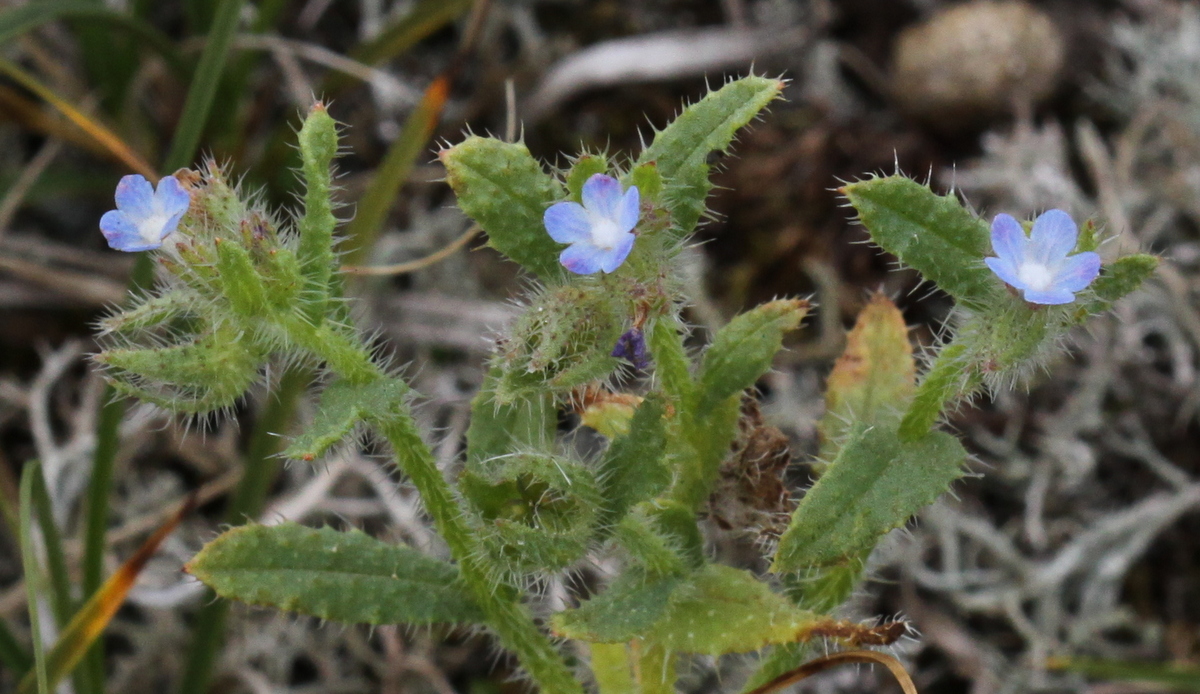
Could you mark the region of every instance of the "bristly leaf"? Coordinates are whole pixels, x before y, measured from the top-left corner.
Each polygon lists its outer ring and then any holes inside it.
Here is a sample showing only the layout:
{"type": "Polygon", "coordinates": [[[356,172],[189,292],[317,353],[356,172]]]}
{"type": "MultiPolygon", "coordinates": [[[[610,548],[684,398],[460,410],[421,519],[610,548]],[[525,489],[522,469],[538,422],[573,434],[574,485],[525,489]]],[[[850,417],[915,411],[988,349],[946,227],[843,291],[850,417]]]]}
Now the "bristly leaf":
{"type": "Polygon", "coordinates": [[[474,464],[506,454],[520,447],[543,451],[553,439],[558,415],[549,394],[539,394],[517,399],[512,404],[502,404],[496,400],[496,392],[503,371],[498,367],[491,367],[481,389],[472,402],[470,423],[467,433],[467,461],[474,464]]]}
{"type": "Polygon", "coordinates": [[[1077,318],[1081,321],[1092,315],[1108,310],[1114,302],[1135,290],[1154,273],[1159,263],[1159,258],[1146,254],[1135,254],[1120,258],[1112,263],[1102,266],[1100,274],[1091,286],[1091,290],[1095,295],[1093,299],[1085,303],[1077,313],[1077,318]]]}
{"type": "Polygon", "coordinates": [[[678,118],[656,135],[653,142],[635,162],[638,166],[654,162],[667,187],[666,198],[678,234],[683,237],[691,233],[704,213],[706,198],[710,190],[708,155],[714,151],[726,151],[738,130],[749,123],[759,112],[780,95],[785,83],[779,80],[755,76],[750,76],[731,82],[684,109],[678,118]]]}
{"type": "Polygon", "coordinates": [[[651,395],[644,400],[634,413],[628,435],[615,439],[600,464],[598,477],[605,506],[601,518],[602,525],[611,525],[621,518],[635,504],[661,493],[670,481],[670,472],[663,459],[666,448],[666,408],[661,395],[651,395]]]}
{"type": "Polygon", "coordinates": [[[483,228],[491,246],[545,282],[564,277],[565,270],[557,260],[563,247],[552,240],[544,227],[543,216],[550,204],[564,199],[562,187],[555,179],[546,174],[522,144],[510,144],[495,139],[472,136],[463,142],[441,152],[439,156],[447,171],[447,180],[457,195],[459,207],[483,228]]]}
{"type": "Polygon", "coordinates": [[[927,187],[901,175],[858,181],[840,189],[858,213],[860,220],[870,233],[874,242],[959,301],[969,306],[980,306],[1003,286],[982,261],[992,252],[988,224],[965,209],[953,195],[939,196],[927,187]]]}
{"type": "Polygon", "coordinates": [[[553,618],[554,630],[560,635],[592,642],[615,643],[638,638],[649,644],[663,646],[667,651],[713,655],[754,651],[770,644],[788,643],[808,638],[811,631],[821,620],[812,613],[796,608],[747,572],[720,565],[708,565],[686,579],[671,577],[641,584],[624,576],[604,593],[583,603],[580,608],[557,613],[553,618]]]}
{"type": "Polygon", "coordinates": [[[731,396],[751,387],[770,367],[775,355],[782,346],[783,333],[796,328],[808,311],[808,302],[793,299],[768,302],[738,316],[718,332],[704,357],[699,377],[697,412],[704,414],[731,396]]]}
{"type": "Polygon", "coordinates": [[[321,456],[332,446],[351,433],[360,422],[379,417],[395,416],[405,411],[408,389],[399,379],[382,379],[370,384],[354,384],[344,381],[336,381],[325,388],[321,395],[314,420],[301,435],[295,438],[283,455],[291,459],[310,461],[321,456]]]}
{"type": "Polygon", "coordinates": [[[881,294],[875,294],[861,312],[854,327],[847,336],[847,344],[827,380],[826,411],[819,424],[822,442],[821,457],[831,461],[836,455],[839,444],[848,433],[852,420],[872,425],[889,423],[899,419],[912,397],[915,387],[915,366],[903,316],[891,300],[881,294]]]}
{"type": "Polygon", "coordinates": [[[333,233],[337,223],[331,204],[331,164],[337,153],[338,139],[336,124],[322,103],[318,102],[311,110],[299,133],[298,140],[302,161],[302,168],[306,189],[304,200],[304,213],[297,223],[300,238],[297,254],[305,279],[306,314],[313,323],[319,322],[325,318],[325,302],[330,293],[330,282],[335,261],[333,233]]]}
{"type": "Polygon", "coordinates": [[[314,529],[287,522],[277,526],[248,525],[228,531],[204,547],[184,569],[214,589],[222,597],[347,623],[392,624],[479,623],[484,617],[459,582],[457,569],[451,564],[429,557],[408,547],[387,544],[357,530],[342,533],[330,528],[314,529]]]}
{"type": "Polygon", "coordinates": [[[961,475],[966,452],[956,438],[949,434],[936,431],[912,442],[902,442],[894,430],[882,427],[866,429],[860,425],[852,432],[828,470],[807,493],[794,513],[789,527],[782,537],[771,570],[775,572],[795,572],[852,561],[871,549],[884,534],[904,525],[913,514],[932,502],[961,475]]]}
{"type": "Polygon", "coordinates": [[[582,190],[583,186],[591,176],[598,174],[607,174],[609,166],[606,158],[600,154],[585,154],[576,159],[566,177],[566,183],[569,199],[577,203],[582,203],[582,190]]]}

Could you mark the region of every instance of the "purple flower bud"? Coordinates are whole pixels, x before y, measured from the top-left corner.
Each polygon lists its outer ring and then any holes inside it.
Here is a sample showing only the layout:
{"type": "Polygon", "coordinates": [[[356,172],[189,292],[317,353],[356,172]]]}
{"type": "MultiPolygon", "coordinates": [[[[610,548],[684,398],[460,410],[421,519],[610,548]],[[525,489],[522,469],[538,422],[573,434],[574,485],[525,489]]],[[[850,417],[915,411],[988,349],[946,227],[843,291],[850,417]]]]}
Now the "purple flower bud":
{"type": "Polygon", "coordinates": [[[560,254],[560,262],[569,270],[577,274],[612,273],[623,263],[630,252],[636,237],[632,232],[638,221],[640,213],[640,195],[636,186],[630,186],[623,194],[620,182],[615,178],[602,174],[595,174],[586,181],[582,189],[582,204],[568,201],[553,204],[544,212],[544,224],[551,237],[559,243],[571,244],[560,254]]]}
{"type": "Polygon", "coordinates": [[[649,368],[650,364],[647,354],[647,348],[643,331],[638,328],[634,328],[621,335],[612,351],[611,356],[624,359],[630,362],[638,369],[645,370],[649,368]]]}
{"type": "Polygon", "coordinates": [[[1026,235],[1020,223],[1010,215],[1000,214],[995,217],[991,229],[991,240],[996,257],[985,258],[988,267],[1006,283],[1021,292],[1026,301],[1034,304],[1055,305],[1070,303],[1075,300],[1075,293],[1087,287],[1099,274],[1101,261],[1097,253],[1089,251],[1068,255],[1076,246],[1078,235],[1077,226],[1070,216],[1062,210],[1052,209],[1039,216],[1035,221],[1030,236],[1026,235]]]}
{"type": "Polygon", "coordinates": [[[107,212],[102,216],[99,226],[111,248],[122,251],[131,252],[150,250],[160,247],[164,238],[176,230],[179,222],[190,206],[190,195],[173,175],[160,179],[157,190],[142,175],[128,175],[123,177],[116,188],[115,201],[118,209],[107,212]]]}

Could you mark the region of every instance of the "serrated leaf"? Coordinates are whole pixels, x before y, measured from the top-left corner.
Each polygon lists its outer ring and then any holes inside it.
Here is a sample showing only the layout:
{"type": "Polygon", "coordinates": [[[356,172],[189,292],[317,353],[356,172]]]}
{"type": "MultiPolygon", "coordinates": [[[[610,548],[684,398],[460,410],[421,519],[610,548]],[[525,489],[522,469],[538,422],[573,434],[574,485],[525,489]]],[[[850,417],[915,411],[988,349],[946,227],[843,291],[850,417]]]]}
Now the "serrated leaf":
{"type": "Polygon", "coordinates": [[[671,212],[677,233],[684,236],[692,231],[704,212],[706,198],[710,189],[708,156],[712,151],[726,151],[738,130],[750,122],[759,112],[780,95],[785,82],[775,79],[750,76],[729,83],[685,109],[675,121],[657,133],[652,144],[638,158],[636,165],[656,163],[658,172],[667,187],[667,205],[671,212]]]}
{"type": "Polygon", "coordinates": [[[462,143],[439,153],[447,171],[447,180],[457,195],[460,208],[480,225],[488,235],[490,245],[544,281],[560,278],[566,272],[557,259],[563,247],[552,240],[543,225],[543,214],[551,204],[564,198],[562,187],[556,180],[545,173],[523,144],[506,143],[495,139],[472,136],[462,143]]]}
{"type": "Polygon", "coordinates": [[[830,460],[836,455],[839,442],[845,438],[853,421],[863,422],[869,425],[884,424],[900,418],[915,392],[915,364],[903,316],[891,300],[881,294],[875,294],[861,312],[854,327],[847,336],[847,344],[828,378],[825,398],[826,411],[819,424],[822,441],[821,454],[823,459],[830,460]]]}
{"type": "Polygon", "coordinates": [[[456,567],[404,546],[387,544],[356,530],[341,532],[330,528],[314,529],[291,523],[274,526],[248,525],[229,530],[203,548],[185,568],[222,597],[347,623],[394,624],[479,623],[484,617],[466,591],[460,586],[456,567]]]}
{"type": "Polygon", "coordinates": [[[982,261],[991,253],[990,232],[987,224],[962,206],[953,195],[939,196],[929,188],[900,174],[848,184],[841,190],[855,209],[874,242],[959,301],[972,306],[981,305],[1003,286],[982,261]]]}
{"type": "Polygon", "coordinates": [[[846,562],[871,549],[884,534],[904,525],[913,514],[932,502],[961,475],[966,452],[956,438],[944,432],[934,431],[914,441],[902,442],[894,430],[882,427],[866,429],[860,426],[853,431],[829,469],[808,491],[794,513],[789,527],[782,537],[771,570],[775,572],[794,572],[846,562]]]}
{"type": "Polygon", "coordinates": [[[350,434],[361,421],[385,419],[390,416],[399,416],[406,411],[407,386],[397,379],[385,378],[365,384],[337,380],[325,388],[320,397],[315,418],[304,432],[291,441],[291,445],[282,453],[285,457],[298,460],[312,460],[321,456],[332,446],[350,434]]]}
{"type": "Polygon", "coordinates": [[[671,652],[716,655],[754,651],[771,644],[788,643],[807,638],[812,627],[821,620],[813,613],[797,608],[747,572],[720,565],[708,565],[686,579],[669,578],[642,584],[622,578],[603,594],[584,603],[580,608],[559,613],[553,619],[555,631],[561,635],[593,642],[615,643],[636,638],[671,652]]]}
{"type": "Polygon", "coordinates": [[[697,412],[703,414],[734,395],[752,386],[770,367],[777,352],[781,349],[783,334],[797,327],[808,311],[808,302],[793,299],[768,302],[736,317],[718,332],[704,356],[698,380],[697,412]]]}

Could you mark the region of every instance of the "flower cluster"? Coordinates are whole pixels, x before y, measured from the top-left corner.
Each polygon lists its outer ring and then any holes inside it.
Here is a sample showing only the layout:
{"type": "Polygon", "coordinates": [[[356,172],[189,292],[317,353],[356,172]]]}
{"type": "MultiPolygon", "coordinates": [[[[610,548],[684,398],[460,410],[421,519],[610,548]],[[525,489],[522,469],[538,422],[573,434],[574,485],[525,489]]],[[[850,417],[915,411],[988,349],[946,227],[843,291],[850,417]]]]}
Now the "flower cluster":
{"type": "Polygon", "coordinates": [[[135,252],[159,248],[166,236],[174,232],[190,205],[190,195],[173,175],[161,179],[156,190],[147,179],[140,175],[127,175],[120,180],[115,193],[116,210],[112,210],[104,214],[100,221],[100,228],[111,248],[122,251],[135,252]]]}
{"type": "Polygon", "coordinates": [[[620,182],[615,178],[602,174],[595,174],[588,179],[582,188],[582,204],[568,201],[554,204],[544,212],[544,224],[550,236],[559,243],[570,244],[560,255],[560,263],[570,271],[578,274],[611,273],[623,263],[631,251],[636,237],[632,232],[639,219],[640,196],[637,186],[631,186],[623,192],[620,182]]]}
{"type": "Polygon", "coordinates": [[[1010,215],[1000,214],[994,218],[991,229],[992,247],[997,256],[985,258],[988,267],[1006,283],[1022,293],[1024,299],[1032,304],[1055,305],[1070,303],[1075,300],[1075,293],[1084,289],[1099,275],[1101,260],[1097,253],[1090,251],[1069,255],[1076,247],[1078,236],[1077,226],[1070,216],[1062,210],[1052,209],[1037,217],[1028,237],[1018,221],[1010,215]]]}

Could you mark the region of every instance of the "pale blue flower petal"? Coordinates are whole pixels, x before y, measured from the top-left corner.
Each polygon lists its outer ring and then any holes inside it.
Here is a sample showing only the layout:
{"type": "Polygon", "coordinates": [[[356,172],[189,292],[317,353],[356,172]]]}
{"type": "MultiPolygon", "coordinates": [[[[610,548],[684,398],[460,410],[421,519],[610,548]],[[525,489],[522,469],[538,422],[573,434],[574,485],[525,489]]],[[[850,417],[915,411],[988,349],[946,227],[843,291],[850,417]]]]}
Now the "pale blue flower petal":
{"type": "Polygon", "coordinates": [[[161,210],[168,215],[161,238],[175,231],[179,222],[190,207],[190,194],[174,176],[166,176],[160,180],[154,197],[161,210]]]}
{"type": "Polygon", "coordinates": [[[1046,305],[1059,305],[1073,302],[1075,298],[1074,294],[1069,290],[1053,287],[1044,291],[1024,290],[1024,300],[1031,303],[1046,305]]]}
{"type": "Polygon", "coordinates": [[[1062,261],[1076,246],[1079,230],[1070,215],[1061,210],[1053,209],[1045,212],[1035,220],[1030,236],[1030,245],[1027,249],[1028,256],[1040,259],[1044,264],[1054,265],[1062,261]]]}
{"type": "Polygon", "coordinates": [[[1003,256],[999,258],[990,257],[983,259],[989,268],[1007,284],[1012,286],[1017,289],[1024,289],[1024,283],[1020,280],[1016,266],[1003,256]]]}
{"type": "Polygon", "coordinates": [[[572,243],[589,240],[591,236],[591,221],[587,212],[580,204],[573,202],[561,202],[548,207],[544,214],[544,224],[549,234],[558,243],[572,243]]]}
{"type": "Polygon", "coordinates": [[[630,232],[637,224],[640,214],[640,194],[637,186],[631,186],[625,193],[620,202],[617,219],[618,225],[622,232],[630,232]]]}
{"type": "Polygon", "coordinates": [[[99,224],[102,233],[108,241],[110,246],[117,248],[117,244],[126,242],[131,239],[139,239],[137,225],[132,222],[125,212],[118,210],[110,210],[103,215],[99,224]]]}
{"type": "Polygon", "coordinates": [[[620,182],[615,178],[602,174],[595,174],[586,181],[582,189],[582,203],[590,214],[616,221],[618,218],[618,211],[622,198],[622,188],[620,182]]]}
{"type": "Polygon", "coordinates": [[[994,218],[991,228],[991,241],[993,249],[999,258],[1007,260],[1012,266],[1019,264],[1024,257],[1029,240],[1018,220],[1008,214],[999,214],[994,218]]]}
{"type": "Polygon", "coordinates": [[[165,237],[175,231],[190,205],[190,195],[173,175],[165,177],[159,182],[158,191],[141,175],[130,175],[122,178],[118,185],[114,196],[118,209],[107,213],[101,218],[100,226],[110,246],[118,251],[135,252],[158,248],[165,237]]]}
{"type": "Polygon", "coordinates": [[[586,242],[578,242],[565,249],[560,256],[560,263],[570,271],[577,274],[593,274],[601,270],[606,252],[586,242]]]}
{"type": "Polygon", "coordinates": [[[114,197],[118,209],[128,215],[132,219],[138,219],[147,217],[153,214],[153,201],[155,193],[153,186],[146,178],[140,175],[135,174],[122,177],[117,186],[114,197]]]}
{"type": "Polygon", "coordinates": [[[631,232],[636,227],[640,212],[640,194],[635,185],[623,192],[621,183],[615,178],[602,174],[595,174],[584,183],[581,193],[582,205],[572,202],[560,202],[548,207],[543,216],[543,221],[548,233],[556,242],[572,244],[560,254],[560,262],[570,271],[579,274],[592,274],[602,271],[607,273],[616,271],[627,258],[637,237],[631,232]]]}
{"type": "Polygon", "coordinates": [[[608,251],[604,251],[601,257],[601,268],[604,272],[609,273],[614,272],[626,259],[632,249],[636,236],[631,233],[627,233],[614,248],[608,251]]]}
{"type": "Polygon", "coordinates": [[[1083,291],[1098,276],[1101,266],[1101,259],[1097,253],[1088,251],[1080,253],[1065,259],[1056,277],[1055,286],[1073,292],[1083,291]]]}

